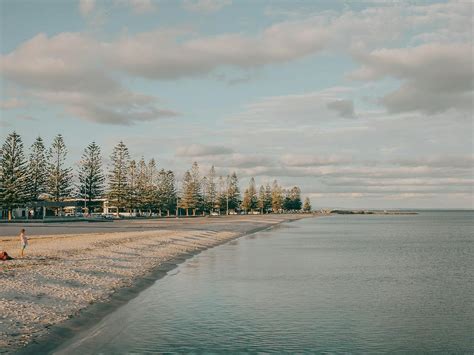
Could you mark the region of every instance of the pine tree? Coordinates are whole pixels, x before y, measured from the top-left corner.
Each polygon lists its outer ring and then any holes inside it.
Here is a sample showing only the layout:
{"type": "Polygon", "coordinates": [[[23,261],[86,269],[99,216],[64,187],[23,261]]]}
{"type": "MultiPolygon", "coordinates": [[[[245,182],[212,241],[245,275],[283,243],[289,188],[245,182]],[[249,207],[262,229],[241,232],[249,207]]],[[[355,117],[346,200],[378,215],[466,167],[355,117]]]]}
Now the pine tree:
{"type": "Polygon", "coordinates": [[[137,197],[138,193],[137,184],[137,165],[135,160],[130,160],[127,171],[127,193],[126,197],[127,203],[127,207],[131,213],[137,207],[138,203],[137,197]]]}
{"type": "Polygon", "coordinates": [[[250,209],[251,202],[251,198],[249,193],[249,189],[248,188],[244,190],[243,200],[242,201],[241,208],[246,212],[248,212],[250,209]]]}
{"type": "Polygon", "coordinates": [[[180,207],[185,209],[187,217],[189,214],[189,209],[196,209],[195,192],[192,175],[189,171],[186,171],[183,178],[182,187],[182,196],[180,202],[180,207]]]}
{"type": "Polygon", "coordinates": [[[115,205],[118,209],[126,207],[127,195],[127,175],[130,157],[129,154],[128,149],[121,140],[114,148],[110,158],[112,163],[108,175],[109,184],[108,185],[108,197],[111,203],[115,205]]]}
{"type": "Polygon", "coordinates": [[[256,187],[254,178],[252,177],[247,188],[244,193],[244,197],[242,203],[242,209],[243,209],[247,212],[255,209],[257,206],[258,201],[256,187]]]}
{"type": "Polygon", "coordinates": [[[271,187],[269,183],[267,183],[265,187],[265,202],[264,209],[265,213],[267,213],[271,210],[272,206],[272,191],[271,187]]]}
{"type": "Polygon", "coordinates": [[[136,194],[137,206],[140,210],[140,214],[143,209],[149,208],[147,206],[147,201],[148,183],[149,185],[147,170],[147,165],[143,157],[142,157],[137,165],[136,190],[136,194]]]}
{"type": "Polygon", "coordinates": [[[48,161],[47,191],[53,201],[60,201],[70,196],[73,188],[72,179],[72,169],[69,167],[65,167],[65,163],[67,154],[67,149],[61,134],[58,134],[54,139],[51,147],[48,153],[48,161]]]}
{"type": "Polygon", "coordinates": [[[266,202],[265,189],[263,185],[261,185],[259,189],[257,206],[260,211],[261,214],[263,214],[266,208],[266,202]]]}
{"type": "Polygon", "coordinates": [[[105,178],[102,167],[101,149],[95,142],[91,142],[84,150],[79,166],[79,171],[78,175],[79,181],[79,191],[80,195],[86,198],[89,203],[94,199],[101,197],[104,191],[104,182],[105,178]]]}
{"type": "Polygon", "coordinates": [[[177,206],[177,194],[175,182],[175,177],[174,173],[170,170],[168,170],[165,175],[164,182],[164,187],[165,185],[164,192],[165,197],[164,202],[164,208],[167,212],[168,216],[169,215],[171,210],[176,210],[177,206]]]}
{"type": "Polygon", "coordinates": [[[283,206],[283,198],[282,189],[278,184],[277,180],[274,180],[272,187],[271,195],[272,199],[272,209],[274,213],[276,213],[280,212],[283,206]]]}
{"type": "Polygon", "coordinates": [[[249,184],[248,191],[249,189],[249,194],[251,198],[250,202],[250,210],[252,211],[258,208],[257,203],[258,205],[258,199],[256,186],[255,181],[256,180],[252,177],[249,184]]]}
{"type": "Polygon", "coordinates": [[[145,206],[151,211],[157,208],[156,199],[157,201],[157,182],[158,174],[156,165],[156,161],[152,158],[150,159],[146,168],[147,177],[146,179],[147,181],[145,194],[144,199],[145,197],[145,206]]]}
{"type": "Polygon", "coordinates": [[[217,199],[218,195],[216,183],[215,181],[216,175],[214,166],[212,166],[209,172],[206,182],[206,198],[205,202],[207,210],[208,210],[213,213],[214,209],[218,208],[218,203],[217,199]]]}
{"type": "Polygon", "coordinates": [[[292,201],[290,197],[290,191],[286,189],[282,189],[283,202],[282,207],[284,211],[288,211],[292,210],[292,201]]]}
{"type": "Polygon", "coordinates": [[[217,186],[218,186],[217,199],[217,207],[220,213],[224,213],[226,211],[227,201],[227,189],[226,182],[222,176],[219,176],[217,186]]]}
{"type": "Polygon", "coordinates": [[[231,176],[228,179],[227,193],[228,203],[229,210],[238,210],[240,207],[241,202],[239,186],[238,185],[238,180],[237,176],[235,172],[233,172],[231,176]]]}
{"type": "Polygon", "coordinates": [[[310,199],[307,197],[306,197],[304,202],[303,209],[306,212],[311,212],[312,208],[311,206],[310,199]]]}
{"type": "Polygon", "coordinates": [[[289,195],[291,202],[291,210],[301,210],[302,206],[301,195],[301,191],[299,187],[295,186],[290,190],[289,195]]]}
{"type": "Polygon", "coordinates": [[[167,200],[167,172],[163,169],[161,169],[158,174],[157,179],[156,201],[156,206],[158,210],[160,215],[161,215],[162,210],[166,210],[167,200]]]}
{"type": "Polygon", "coordinates": [[[46,149],[44,145],[43,141],[41,137],[37,137],[35,141],[32,145],[30,149],[30,153],[28,167],[28,179],[29,183],[28,194],[28,201],[38,201],[40,195],[46,192],[47,170],[47,164],[46,149]]]}
{"type": "Polygon", "coordinates": [[[202,181],[200,176],[199,167],[197,163],[198,162],[194,162],[191,169],[191,172],[193,191],[193,198],[194,200],[193,215],[196,215],[196,210],[201,209],[203,206],[202,184],[202,181]]]}
{"type": "Polygon", "coordinates": [[[8,219],[11,219],[11,212],[13,208],[18,206],[24,202],[25,200],[26,181],[27,177],[25,166],[25,160],[23,150],[23,144],[20,136],[15,131],[14,133],[9,134],[2,147],[0,161],[0,205],[4,208],[8,210],[8,219]]]}

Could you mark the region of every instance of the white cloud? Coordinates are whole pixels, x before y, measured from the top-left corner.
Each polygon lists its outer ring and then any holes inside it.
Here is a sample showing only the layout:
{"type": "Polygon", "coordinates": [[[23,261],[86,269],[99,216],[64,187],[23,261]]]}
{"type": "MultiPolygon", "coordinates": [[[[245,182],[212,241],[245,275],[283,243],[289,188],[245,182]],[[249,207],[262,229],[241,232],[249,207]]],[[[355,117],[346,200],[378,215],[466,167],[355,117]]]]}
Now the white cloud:
{"type": "MultiPolygon", "coordinates": [[[[50,103],[60,102],[68,110],[86,119],[99,120],[98,113],[107,112],[105,122],[123,121],[123,117],[130,114],[131,121],[147,120],[171,112],[157,108],[152,97],[143,102],[143,95],[126,89],[119,80],[122,75],[136,76],[148,79],[167,80],[209,74],[217,69],[230,67],[246,71],[272,64],[285,63],[328,50],[357,50],[356,60],[363,64],[352,76],[365,80],[377,80],[384,77],[395,77],[402,81],[400,89],[383,97],[380,102],[391,112],[419,111],[431,114],[452,108],[468,111],[472,109],[472,56],[470,43],[440,44],[423,45],[415,48],[373,50],[367,54],[367,48],[400,39],[402,34],[419,26],[428,26],[431,33],[440,27],[429,17],[435,17],[457,34],[462,33],[473,20],[466,20],[465,7],[451,4],[444,6],[406,6],[402,4],[354,11],[316,13],[301,19],[276,23],[256,34],[230,33],[202,37],[186,29],[171,29],[122,35],[117,39],[104,41],[79,33],[62,33],[49,38],[43,34],[37,35],[11,52],[2,56],[1,72],[8,81],[23,88],[27,94],[49,100],[50,103]],[[69,107],[64,97],[82,97],[87,102],[96,95],[102,102],[123,102],[114,108],[109,104],[87,108],[69,107]]],[[[246,116],[255,119],[262,118],[262,112],[273,114],[276,118],[294,117],[310,122],[315,120],[354,116],[353,101],[351,97],[330,96],[312,92],[305,94],[268,98],[247,106],[246,116]]],[[[155,3],[149,0],[131,0],[126,2],[139,11],[148,12],[155,3]]],[[[94,1],[81,1],[79,5],[83,15],[98,12],[94,1]]],[[[217,1],[192,3],[216,9],[217,1]]]]}
{"type": "Polygon", "coordinates": [[[224,7],[232,4],[232,0],[184,0],[182,3],[182,7],[186,10],[194,12],[204,13],[208,14],[217,12],[224,7]]]}
{"type": "Polygon", "coordinates": [[[93,12],[95,8],[96,2],[95,0],[79,0],[79,9],[82,15],[85,16],[89,15],[93,12]]]}
{"type": "Polygon", "coordinates": [[[388,94],[381,99],[381,103],[391,112],[420,111],[429,114],[446,111],[450,108],[472,112],[473,106],[472,96],[473,92],[474,72],[472,64],[472,45],[467,44],[427,44],[412,48],[384,49],[375,50],[368,54],[360,53],[355,56],[356,60],[362,63],[361,67],[351,74],[352,78],[360,80],[376,80],[386,77],[392,77],[402,81],[400,88],[388,94]]]}
{"type": "Polygon", "coordinates": [[[209,156],[228,155],[234,152],[228,147],[213,145],[191,144],[186,146],[179,147],[176,152],[176,156],[185,157],[202,157],[209,156]]]}
{"type": "Polygon", "coordinates": [[[258,123],[267,122],[274,122],[278,121],[285,122],[289,120],[293,122],[306,123],[336,120],[342,118],[351,118],[355,116],[353,104],[353,101],[349,99],[340,99],[339,95],[346,95],[351,94],[352,88],[331,88],[325,90],[300,94],[268,97],[260,99],[253,103],[246,105],[243,112],[235,115],[229,119],[233,121],[242,121],[258,123]]]}
{"type": "Polygon", "coordinates": [[[129,3],[135,13],[139,14],[143,14],[150,13],[156,11],[156,7],[154,2],[151,0],[129,0],[129,3]]]}
{"type": "Polygon", "coordinates": [[[327,108],[331,110],[336,111],[339,115],[340,116],[346,118],[353,118],[355,115],[354,109],[354,105],[352,100],[344,100],[340,99],[340,100],[331,101],[327,103],[327,108]]]}
{"type": "Polygon", "coordinates": [[[126,88],[106,69],[101,55],[104,45],[84,35],[75,33],[62,33],[53,37],[49,38],[44,34],[39,34],[19,47],[14,51],[2,57],[1,68],[3,76],[12,82],[23,87],[24,95],[62,106],[65,112],[72,116],[95,122],[117,124],[131,124],[142,121],[148,121],[164,117],[177,116],[175,111],[157,108],[158,98],[133,92],[126,88]]]}
{"type": "Polygon", "coordinates": [[[0,109],[6,110],[22,108],[26,106],[26,103],[22,100],[19,99],[15,97],[13,97],[0,102],[0,109]]]}
{"type": "Polygon", "coordinates": [[[223,34],[214,36],[189,38],[193,34],[183,29],[155,31],[123,36],[109,45],[108,50],[110,63],[116,68],[137,76],[156,79],[174,79],[182,77],[206,74],[218,68],[228,66],[245,69],[259,67],[269,64],[286,62],[309,55],[323,49],[328,40],[328,34],[324,29],[312,28],[307,24],[293,23],[284,23],[271,26],[256,36],[246,36],[242,34],[223,34]]]}
{"type": "Polygon", "coordinates": [[[284,166],[291,167],[319,166],[336,165],[345,165],[349,164],[354,161],[352,157],[335,155],[325,156],[302,154],[286,154],[281,157],[281,162],[284,166]]]}

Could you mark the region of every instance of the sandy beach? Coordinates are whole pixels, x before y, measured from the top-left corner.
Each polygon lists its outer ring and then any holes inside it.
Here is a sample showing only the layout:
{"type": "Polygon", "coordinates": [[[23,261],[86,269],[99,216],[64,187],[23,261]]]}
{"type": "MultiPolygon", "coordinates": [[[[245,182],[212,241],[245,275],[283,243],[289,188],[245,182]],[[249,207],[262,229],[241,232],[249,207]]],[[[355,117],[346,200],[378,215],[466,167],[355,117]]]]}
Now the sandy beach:
{"type": "Polygon", "coordinates": [[[46,335],[51,327],[73,317],[93,303],[106,302],[116,291],[133,285],[135,281],[148,274],[161,265],[185,255],[212,247],[238,237],[284,222],[302,218],[304,215],[270,215],[266,216],[235,216],[212,218],[141,220],[118,221],[85,225],[76,224],[70,227],[60,224],[52,226],[26,225],[30,242],[24,258],[18,258],[19,241],[15,231],[21,229],[21,225],[8,225],[8,230],[3,228],[0,240],[0,249],[8,251],[16,260],[0,262],[1,271],[0,306],[0,352],[6,353],[16,351],[46,335]]]}

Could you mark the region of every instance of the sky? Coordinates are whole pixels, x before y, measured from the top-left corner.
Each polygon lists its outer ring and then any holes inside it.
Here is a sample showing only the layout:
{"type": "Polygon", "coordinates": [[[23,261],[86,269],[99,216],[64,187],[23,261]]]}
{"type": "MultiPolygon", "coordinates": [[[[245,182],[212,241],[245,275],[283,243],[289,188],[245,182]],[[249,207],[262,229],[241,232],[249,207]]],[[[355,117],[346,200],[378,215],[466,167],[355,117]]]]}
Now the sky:
{"type": "Polygon", "coordinates": [[[221,176],[236,170],[243,188],[253,176],[259,185],[276,180],[285,187],[298,185],[316,208],[334,207],[363,208],[474,208],[473,93],[473,3],[469,1],[373,1],[155,0],[0,0],[0,140],[15,130],[21,136],[27,149],[38,135],[49,145],[56,134],[62,133],[69,151],[68,163],[75,168],[84,148],[93,140],[101,146],[106,166],[114,145],[123,139],[133,158],[156,159],[160,168],[173,169],[180,177],[196,160],[204,173],[213,165],[221,176]]]}

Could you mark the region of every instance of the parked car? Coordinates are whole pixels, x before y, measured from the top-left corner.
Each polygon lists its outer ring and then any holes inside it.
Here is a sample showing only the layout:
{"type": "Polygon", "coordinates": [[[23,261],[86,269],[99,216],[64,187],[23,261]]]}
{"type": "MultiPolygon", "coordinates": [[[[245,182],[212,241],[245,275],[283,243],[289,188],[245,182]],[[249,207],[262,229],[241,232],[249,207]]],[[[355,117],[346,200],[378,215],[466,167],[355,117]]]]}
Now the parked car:
{"type": "Polygon", "coordinates": [[[108,213],[106,214],[102,214],[102,217],[105,219],[113,219],[118,218],[117,216],[113,214],[108,213]]]}

